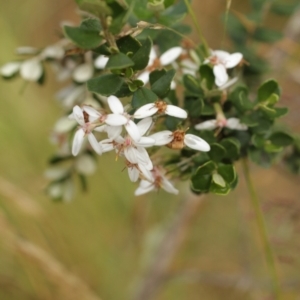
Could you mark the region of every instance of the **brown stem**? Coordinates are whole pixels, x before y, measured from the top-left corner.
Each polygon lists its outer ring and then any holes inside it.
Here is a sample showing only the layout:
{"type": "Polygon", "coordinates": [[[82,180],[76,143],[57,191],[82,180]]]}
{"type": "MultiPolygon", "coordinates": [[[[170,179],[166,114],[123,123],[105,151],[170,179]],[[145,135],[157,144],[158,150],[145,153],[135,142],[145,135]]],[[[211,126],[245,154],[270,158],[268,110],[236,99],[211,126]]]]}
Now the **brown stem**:
{"type": "Polygon", "coordinates": [[[100,21],[102,26],[102,28],[104,35],[105,38],[110,47],[111,47],[117,51],[118,51],[118,48],[114,37],[109,30],[109,26],[108,25],[106,16],[103,14],[102,14],[98,17],[100,17],[100,21]]]}
{"type": "Polygon", "coordinates": [[[184,240],[188,232],[189,226],[193,217],[197,212],[203,200],[203,196],[191,196],[183,201],[179,207],[178,211],[172,219],[159,246],[158,246],[151,264],[146,272],[142,281],[134,298],[136,300],[150,300],[157,294],[167,274],[173,260],[184,240]]]}

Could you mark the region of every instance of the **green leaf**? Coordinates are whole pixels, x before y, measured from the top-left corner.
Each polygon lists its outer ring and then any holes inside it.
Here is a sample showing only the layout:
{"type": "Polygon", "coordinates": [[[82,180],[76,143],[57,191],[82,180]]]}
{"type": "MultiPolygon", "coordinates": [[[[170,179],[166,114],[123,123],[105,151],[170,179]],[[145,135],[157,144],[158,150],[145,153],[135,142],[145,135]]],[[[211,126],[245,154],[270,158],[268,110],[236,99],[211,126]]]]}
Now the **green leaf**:
{"type": "Polygon", "coordinates": [[[282,147],[281,146],[277,146],[273,144],[269,141],[267,141],[266,144],[265,144],[263,149],[268,153],[277,153],[282,151],[282,147]]]}
{"type": "Polygon", "coordinates": [[[253,38],[256,40],[267,43],[273,43],[278,41],[283,38],[283,33],[279,31],[277,31],[267,28],[260,27],[256,29],[253,35],[253,38]]]}
{"type": "Polygon", "coordinates": [[[151,74],[155,72],[157,71],[152,72],[150,75],[151,90],[159,97],[162,99],[166,96],[170,89],[170,86],[173,79],[175,75],[176,71],[172,69],[168,71],[162,76],[157,80],[154,82],[153,81],[154,76],[152,76],[152,81],[151,78],[151,74]]]}
{"type": "Polygon", "coordinates": [[[212,175],[195,175],[191,177],[191,187],[193,191],[200,192],[204,193],[209,191],[209,188],[211,184],[212,179],[212,175]]]}
{"type": "Polygon", "coordinates": [[[294,138],[288,134],[283,132],[275,132],[269,138],[272,143],[277,146],[284,147],[291,145],[294,141],[294,138]]]}
{"type": "Polygon", "coordinates": [[[235,181],[237,176],[234,165],[228,164],[220,164],[218,167],[218,172],[223,178],[228,185],[232,185],[235,181]]]}
{"type": "Polygon", "coordinates": [[[142,87],[133,93],[132,101],[131,104],[133,108],[137,108],[148,103],[152,103],[156,101],[157,99],[157,95],[155,94],[150,90],[144,87],[142,87]]]}
{"type": "Polygon", "coordinates": [[[221,145],[226,149],[226,153],[225,158],[229,159],[234,160],[238,159],[240,154],[240,144],[238,140],[234,138],[226,138],[221,141],[221,145]]]}
{"type": "Polygon", "coordinates": [[[255,147],[259,148],[263,148],[265,144],[266,140],[265,135],[255,134],[251,137],[251,141],[255,147]]]}
{"type": "Polygon", "coordinates": [[[275,118],[278,118],[283,116],[287,114],[288,112],[288,108],[284,107],[275,107],[274,110],[276,111],[276,115],[275,118]]]}
{"type": "Polygon", "coordinates": [[[211,90],[212,89],[214,85],[215,79],[213,72],[213,70],[209,65],[203,64],[205,65],[201,65],[200,70],[200,72],[201,82],[205,82],[204,83],[207,89],[211,90]]]}
{"type": "Polygon", "coordinates": [[[100,26],[98,21],[94,19],[88,19],[84,21],[83,21],[79,28],[78,27],[64,26],[63,30],[66,37],[71,40],[74,44],[83,49],[91,49],[95,48],[99,45],[102,40],[102,38],[99,34],[101,27],[99,31],[99,26],[100,26]]]}
{"type": "Polygon", "coordinates": [[[260,105],[259,107],[262,112],[263,112],[265,116],[271,120],[275,119],[277,112],[276,114],[276,110],[266,105],[260,105]]]}
{"type": "Polygon", "coordinates": [[[203,92],[198,81],[194,76],[187,74],[186,73],[183,77],[183,84],[186,89],[189,93],[189,94],[194,95],[203,95],[203,92]]]}
{"type": "Polygon", "coordinates": [[[258,101],[260,102],[264,102],[268,100],[272,95],[273,94],[280,96],[280,90],[278,84],[275,80],[271,79],[269,80],[268,80],[261,85],[258,90],[258,101]]]}
{"type": "Polygon", "coordinates": [[[134,62],[125,54],[121,52],[120,52],[110,56],[108,61],[106,65],[106,69],[114,70],[123,69],[134,65],[134,62]]]}
{"type": "Polygon", "coordinates": [[[115,74],[105,74],[88,80],[87,85],[88,90],[105,96],[115,95],[116,93],[121,87],[123,83],[124,82],[122,78],[115,74]]]}
{"type": "Polygon", "coordinates": [[[211,147],[210,151],[208,153],[209,156],[213,161],[218,162],[220,161],[224,158],[226,154],[226,150],[222,145],[217,143],[214,143],[210,145],[211,147]]]}
{"type": "Polygon", "coordinates": [[[230,192],[231,188],[227,185],[224,186],[224,187],[218,184],[214,181],[212,181],[210,186],[209,191],[214,194],[221,195],[226,195],[230,192]]]}
{"type": "Polygon", "coordinates": [[[133,38],[132,36],[128,35],[117,40],[117,43],[116,41],[119,51],[127,55],[131,54],[131,55],[135,53],[139,50],[141,46],[140,42],[133,38]]]}
{"type": "Polygon", "coordinates": [[[212,173],[216,168],[216,166],[214,162],[213,161],[209,161],[207,162],[202,165],[198,167],[195,173],[195,175],[199,176],[200,175],[208,175],[212,173]]]}
{"type": "Polygon", "coordinates": [[[110,15],[112,14],[112,10],[110,8],[105,2],[106,1],[98,0],[75,0],[81,10],[88,12],[98,17],[101,14],[105,14],[110,15]]]}
{"type": "Polygon", "coordinates": [[[237,86],[231,94],[230,93],[229,100],[231,101],[238,111],[243,112],[247,111],[252,109],[254,105],[253,104],[249,99],[248,96],[248,90],[246,87],[242,86],[237,86]]]}
{"type": "Polygon", "coordinates": [[[284,1],[278,2],[274,2],[271,7],[271,11],[279,15],[288,16],[292,14],[299,6],[299,2],[297,0],[290,3],[284,3],[284,1]]]}
{"type": "Polygon", "coordinates": [[[187,110],[190,117],[199,117],[202,113],[202,111],[204,104],[203,100],[200,98],[192,96],[185,96],[184,107],[187,110]]]}
{"type": "Polygon", "coordinates": [[[170,116],[166,116],[164,123],[167,129],[173,131],[177,130],[179,125],[182,121],[183,120],[175,117],[170,116]]]}
{"type": "Polygon", "coordinates": [[[141,46],[138,51],[136,51],[134,55],[131,58],[134,63],[134,65],[133,69],[136,70],[142,70],[146,68],[148,64],[150,53],[152,46],[152,42],[150,38],[149,37],[144,41],[143,41],[141,46]]]}
{"type": "Polygon", "coordinates": [[[217,173],[214,173],[212,177],[213,182],[218,185],[222,187],[222,188],[226,187],[226,183],[221,175],[217,173]]]}
{"type": "Polygon", "coordinates": [[[122,98],[123,97],[127,97],[132,95],[132,91],[130,89],[128,84],[123,80],[121,87],[115,92],[115,96],[122,98]]]}

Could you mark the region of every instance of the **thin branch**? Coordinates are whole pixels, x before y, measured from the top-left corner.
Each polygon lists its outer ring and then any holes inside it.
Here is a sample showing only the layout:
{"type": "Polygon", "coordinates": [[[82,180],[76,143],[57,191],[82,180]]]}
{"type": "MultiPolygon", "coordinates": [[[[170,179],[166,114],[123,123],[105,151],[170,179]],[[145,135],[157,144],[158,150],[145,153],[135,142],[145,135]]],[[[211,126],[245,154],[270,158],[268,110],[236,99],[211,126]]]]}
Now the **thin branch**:
{"type": "Polygon", "coordinates": [[[188,232],[190,222],[193,217],[198,211],[200,206],[203,201],[203,196],[192,196],[183,201],[174,217],[172,219],[156,251],[151,264],[145,274],[134,298],[136,300],[149,300],[154,298],[164,281],[173,260],[184,240],[188,232]]]}

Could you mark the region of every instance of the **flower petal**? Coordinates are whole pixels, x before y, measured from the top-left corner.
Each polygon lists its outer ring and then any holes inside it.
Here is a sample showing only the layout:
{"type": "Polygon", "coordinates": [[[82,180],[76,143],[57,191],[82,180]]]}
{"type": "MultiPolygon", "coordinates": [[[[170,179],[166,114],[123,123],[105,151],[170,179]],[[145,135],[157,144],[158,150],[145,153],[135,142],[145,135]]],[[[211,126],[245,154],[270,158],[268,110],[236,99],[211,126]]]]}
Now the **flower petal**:
{"type": "Polygon", "coordinates": [[[105,123],[111,126],[118,126],[126,124],[128,120],[126,117],[120,114],[109,114],[106,116],[105,123]]]}
{"type": "Polygon", "coordinates": [[[72,153],[75,157],[79,152],[81,147],[84,139],[85,134],[83,130],[83,129],[79,128],[81,129],[77,130],[74,136],[72,147],[72,153]]]}
{"type": "Polygon", "coordinates": [[[222,61],[220,62],[223,63],[229,59],[230,55],[231,54],[227,52],[222,50],[216,50],[212,51],[212,56],[217,56],[218,60],[222,61]]]}
{"type": "Polygon", "coordinates": [[[173,135],[171,131],[166,130],[164,131],[158,132],[149,136],[149,137],[154,139],[155,140],[155,144],[156,146],[160,146],[165,145],[169,143],[173,140],[173,135]]]}
{"type": "Polygon", "coordinates": [[[43,69],[42,65],[38,59],[37,58],[34,58],[27,60],[22,63],[20,69],[20,74],[23,79],[30,81],[37,81],[42,77],[43,73],[43,69]]]}
{"type": "Polygon", "coordinates": [[[5,77],[10,77],[14,75],[14,74],[18,72],[21,65],[21,63],[19,62],[9,62],[2,66],[0,70],[1,75],[5,77]]]}
{"type": "Polygon", "coordinates": [[[188,116],[186,111],[176,106],[172,105],[167,105],[167,107],[165,111],[165,113],[171,116],[173,116],[179,118],[187,118],[187,116],[188,116]]]}
{"type": "Polygon", "coordinates": [[[224,85],[220,86],[219,85],[219,90],[224,90],[235,84],[238,80],[238,77],[233,77],[235,78],[232,78],[225,83],[224,85]]]}
{"type": "Polygon", "coordinates": [[[145,134],[148,130],[152,124],[152,118],[150,117],[146,117],[148,118],[145,118],[138,122],[137,125],[138,128],[141,136],[145,135],[145,134]]]}
{"type": "Polygon", "coordinates": [[[225,84],[226,83],[228,79],[228,75],[226,69],[223,64],[218,64],[213,67],[213,72],[215,76],[215,83],[217,86],[221,86],[225,84]]]}
{"type": "Polygon", "coordinates": [[[47,47],[42,51],[41,56],[44,60],[44,58],[57,59],[62,59],[64,57],[65,53],[64,49],[61,46],[57,45],[52,45],[47,47]]]}
{"type": "Polygon", "coordinates": [[[216,128],[217,126],[217,120],[215,119],[211,119],[213,120],[208,120],[203,122],[196,125],[195,126],[194,128],[198,130],[212,130],[216,128]]]}
{"type": "Polygon", "coordinates": [[[103,140],[100,142],[99,143],[101,146],[103,154],[105,152],[106,152],[110,151],[114,149],[114,146],[111,139],[105,139],[107,140],[103,140]]]}
{"type": "Polygon", "coordinates": [[[148,170],[152,170],[153,169],[153,165],[148,153],[145,149],[146,148],[141,147],[137,147],[136,150],[136,154],[138,161],[138,163],[144,165],[148,170]]]}
{"type": "Polygon", "coordinates": [[[109,107],[110,107],[111,111],[115,114],[120,114],[124,113],[124,108],[122,102],[115,96],[109,96],[107,99],[109,107]]]}
{"type": "Polygon", "coordinates": [[[137,164],[138,162],[137,152],[135,148],[133,147],[126,147],[124,150],[124,155],[129,162],[133,164],[137,164]]]}
{"type": "Polygon", "coordinates": [[[136,111],[134,114],[134,118],[138,119],[142,119],[153,115],[158,111],[158,108],[153,104],[155,103],[150,103],[142,106],[138,109],[136,111]]]}
{"type": "Polygon", "coordinates": [[[137,188],[134,194],[136,195],[134,196],[139,196],[149,192],[155,189],[155,185],[154,184],[150,182],[145,180],[141,180],[140,186],[137,188]],[[142,182],[144,183],[142,186],[142,182]]]}
{"type": "Polygon", "coordinates": [[[199,151],[206,152],[210,151],[210,146],[206,141],[195,135],[189,134],[185,134],[184,142],[185,144],[186,145],[191,148],[199,151]]]}
{"type": "Polygon", "coordinates": [[[151,171],[147,169],[145,165],[141,164],[138,164],[140,170],[145,179],[149,180],[147,181],[152,181],[153,179],[153,177],[151,171]]]}
{"type": "Polygon", "coordinates": [[[99,144],[93,133],[89,133],[88,135],[88,139],[93,149],[94,149],[97,154],[101,155],[102,153],[102,148],[100,142],[99,144]]]}
{"type": "Polygon", "coordinates": [[[226,120],[228,121],[227,122],[225,127],[235,130],[246,130],[249,128],[244,124],[242,124],[238,118],[230,118],[226,120]]]}
{"type": "Polygon", "coordinates": [[[174,47],[172,48],[171,48],[165,52],[160,56],[160,61],[163,66],[164,66],[168,65],[176,60],[181,54],[183,50],[183,48],[179,47],[174,47]]]}
{"type": "Polygon", "coordinates": [[[130,136],[134,141],[139,141],[141,137],[139,130],[136,124],[131,120],[130,120],[125,124],[125,128],[128,133],[130,136]]]}
{"type": "Polygon", "coordinates": [[[240,53],[236,52],[236,53],[231,54],[228,58],[225,63],[225,67],[228,68],[232,68],[238,65],[242,59],[243,57],[244,56],[240,53]]]}
{"type": "Polygon", "coordinates": [[[76,159],[75,163],[75,167],[78,172],[83,174],[85,175],[89,175],[93,174],[96,170],[97,166],[96,163],[95,158],[90,155],[86,154],[82,155],[81,155],[76,159]]]}
{"type": "Polygon", "coordinates": [[[86,105],[85,106],[84,104],[83,109],[88,115],[96,120],[97,119],[101,117],[102,116],[100,112],[97,111],[97,110],[90,106],[86,105]]]}
{"type": "Polygon", "coordinates": [[[147,137],[141,137],[139,141],[134,143],[137,144],[135,145],[142,147],[149,147],[154,145],[155,144],[155,140],[153,138],[147,137]]]}
{"type": "Polygon", "coordinates": [[[94,63],[95,67],[98,69],[104,69],[109,59],[110,58],[103,55],[99,55],[101,56],[98,56],[94,63]]]}
{"type": "Polygon", "coordinates": [[[170,193],[174,194],[178,194],[179,192],[172,184],[171,182],[164,177],[162,177],[161,186],[164,190],[170,193]]]}
{"type": "Polygon", "coordinates": [[[129,177],[132,182],[136,182],[138,180],[139,176],[139,170],[135,167],[128,167],[127,170],[128,168],[128,173],[129,177]]]}
{"type": "Polygon", "coordinates": [[[91,78],[92,78],[94,71],[93,65],[90,63],[85,63],[78,66],[74,69],[73,74],[72,76],[75,81],[80,83],[85,82],[91,78]]]}
{"type": "Polygon", "coordinates": [[[148,83],[149,82],[149,78],[150,72],[148,71],[144,71],[146,72],[142,72],[137,78],[138,79],[142,81],[143,81],[144,85],[148,83]]]}

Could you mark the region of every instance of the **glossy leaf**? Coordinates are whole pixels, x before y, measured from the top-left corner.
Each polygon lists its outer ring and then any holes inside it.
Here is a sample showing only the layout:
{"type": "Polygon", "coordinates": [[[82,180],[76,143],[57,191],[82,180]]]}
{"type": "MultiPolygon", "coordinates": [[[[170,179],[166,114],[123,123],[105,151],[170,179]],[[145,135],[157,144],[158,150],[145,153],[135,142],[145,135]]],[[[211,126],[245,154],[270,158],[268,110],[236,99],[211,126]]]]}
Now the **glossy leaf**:
{"type": "MultiPolygon", "coordinates": [[[[162,99],[163,98],[166,96],[170,89],[171,83],[175,75],[175,70],[172,69],[168,71],[162,76],[157,80],[153,82],[153,77],[152,75],[152,80],[150,76],[151,89],[156,95],[162,99]]],[[[150,74],[157,72],[155,71],[150,74]]]]}
{"type": "Polygon", "coordinates": [[[134,63],[134,65],[133,69],[136,70],[142,70],[146,68],[148,64],[150,53],[152,46],[152,42],[150,38],[148,38],[144,41],[143,41],[141,46],[134,54],[131,58],[134,63]]]}
{"type": "Polygon", "coordinates": [[[87,83],[87,87],[89,91],[97,93],[106,96],[115,95],[116,93],[121,87],[123,83],[123,79],[119,76],[115,74],[106,74],[90,79],[87,83]]]}
{"type": "Polygon", "coordinates": [[[137,108],[148,103],[154,103],[157,99],[157,95],[147,88],[143,87],[142,87],[133,93],[132,101],[131,104],[133,108],[137,108]]]}
{"type": "Polygon", "coordinates": [[[121,52],[120,52],[110,56],[108,61],[106,65],[106,69],[116,70],[121,69],[123,69],[134,65],[134,62],[125,54],[121,52]]]}

